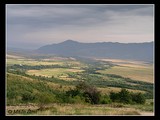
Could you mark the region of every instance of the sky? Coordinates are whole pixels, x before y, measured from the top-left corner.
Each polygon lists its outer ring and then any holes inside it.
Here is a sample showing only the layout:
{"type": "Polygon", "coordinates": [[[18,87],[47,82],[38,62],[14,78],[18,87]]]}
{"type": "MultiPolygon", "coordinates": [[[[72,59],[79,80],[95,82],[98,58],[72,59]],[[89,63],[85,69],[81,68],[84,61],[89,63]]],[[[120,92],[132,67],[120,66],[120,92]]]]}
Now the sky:
{"type": "Polygon", "coordinates": [[[151,4],[147,5],[138,4],[134,5],[130,4],[121,5],[95,4],[82,4],[84,5],[76,4],[66,5],[60,4],[54,5],[56,4],[27,4],[29,5],[21,4],[6,4],[6,38],[7,47],[35,49],[44,45],[59,43],[69,39],[84,43],[105,42],[136,43],[147,42],[154,41],[154,5],[151,4]]]}

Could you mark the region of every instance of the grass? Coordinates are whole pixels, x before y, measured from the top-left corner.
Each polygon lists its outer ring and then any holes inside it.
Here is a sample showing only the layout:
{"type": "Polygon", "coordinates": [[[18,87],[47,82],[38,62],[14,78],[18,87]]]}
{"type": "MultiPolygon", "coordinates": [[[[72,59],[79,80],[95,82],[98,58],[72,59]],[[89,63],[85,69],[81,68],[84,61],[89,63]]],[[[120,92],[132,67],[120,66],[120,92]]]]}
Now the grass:
{"type": "Polygon", "coordinates": [[[34,66],[37,65],[62,65],[63,63],[64,62],[56,61],[51,62],[49,61],[41,61],[30,59],[31,60],[26,59],[28,60],[24,59],[7,59],[7,65],[19,64],[26,65],[34,66]]]}
{"type": "MultiPolygon", "coordinates": [[[[49,89],[61,91],[66,91],[70,89],[72,89],[76,86],[70,85],[63,85],[56,83],[48,81],[41,81],[34,79],[26,77],[20,75],[16,75],[11,73],[7,73],[7,83],[8,89],[12,89],[13,88],[15,92],[16,88],[16,87],[12,85],[16,83],[18,85],[23,86],[25,83],[26,85],[29,84],[28,88],[29,86],[30,88],[30,85],[34,86],[35,84],[35,86],[39,84],[39,83],[43,83],[44,85],[45,86],[49,88],[49,89]]],[[[23,87],[18,88],[20,89],[23,87]]]]}
{"type": "Polygon", "coordinates": [[[107,61],[120,65],[121,64],[125,65],[123,64],[128,65],[139,65],[143,66],[141,65],[145,66],[146,65],[144,61],[128,60],[120,59],[96,59],[98,60],[103,61],[107,61]]]}
{"type": "Polygon", "coordinates": [[[25,57],[14,55],[8,55],[7,53],[6,57],[9,58],[13,59],[12,58],[14,59],[15,58],[23,58],[25,57]]]}
{"type": "MultiPolygon", "coordinates": [[[[121,90],[121,88],[113,87],[108,87],[104,88],[98,88],[99,92],[100,90],[102,94],[108,94],[113,91],[116,92],[120,92],[121,90]]],[[[145,91],[139,90],[126,89],[130,92],[137,93],[138,92],[145,93],[145,91]]]]}
{"type": "MultiPolygon", "coordinates": [[[[145,112],[154,113],[151,111],[146,110],[148,109],[143,109],[142,111],[141,107],[144,106],[145,108],[148,106],[142,105],[136,105],[136,107],[133,107],[133,105],[123,105],[120,107],[116,106],[115,108],[114,104],[112,105],[99,105],[81,104],[54,104],[56,103],[52,104],[45,105],[45,108],[41,110],[38,110],[38,106],[36,105],[30,106],[26,105],[16,106],[7,106],[7,115],[9,115],[8,111],[19,110],[25,110],[29,109],[35,112],[32,112],[28,114],[21,113],[18,115],[108,115],[141,115],[141,113],[145,112]]],[[[14,114],[15,115],[18,113],[14,114]]]]}
{"type": "MultiPolygon", "coordinates": [[[[46,105],[46,108],[42,110],[38,110],[39,106],[36,104],[28,104],[24,105],[22,104],[18,104],[14,106],[7,106],[7,115],[108,115],[140,115],[142,111],[143,113],[143,114],[147,112],[152,113],[153,109],[153,105],[151,104],[152,100],[148,100],[146,105],[127,105],[117,104],[113,103],[113,104],[100,105],[80,104],[59,104],[57,103],[53,104],[49,105],[51,104],[46,105]]],[[[64,90],[68,89],[74,86],[62,86],[62,88],[57,84],[50,82],[48,82],[44,81],[42,86],[37,88],[38,85],[39,87],[39,80],[32,79],[18,75],[10,74],[11,73],[8,74],[7,83],[8,87],[6,88],[12,89],[12,91],[19,93],[17,90],[25,92],[23,91],[28,90],[32,90],[30,87],[32,86],[33,89],[33,94],[35,90],[41,92],[42,88],[46,90],[50,90],[48,92],[52,89],[59,90],[64,90]],[[16,86],[11,85],[12,81],[16,86]],[[20,86],[18,88],[14,88],[18,85],[20,86]]],[[[109,88],[114,90],[117,88],[109,88]]]]}
{"type": "MultiPolygon", "coordinates": [[[[11,74],[13,73],[8,73],[9,76],[8,76],[7,80],[8,84],[12,83],[13,81],[13,84],[16,80],[18,83],[18,84],[29,83],[34,85],[35,84],[39,83],[41,81],[34,79],[30,78],[19,75],[11,74]],[[17,80],[18,78],[18,82],[17,80]]],[[[61,85],[61,84],[48,81],[43,81],[44,84],[48,87],[53,89],[54,90],[63,91],[67,91],[71,89],[73,89],[76,87],[72,85],[61,85]]],[[[120,88],[114,87],[110,87],[102,88],[98,87],[98,90],[103,94],[109,94],[111,91],[118,92],[122,89],[120,88]]],[[[137,90],[126,89],[129,90],[131,93],[131,91],[134,92],[140,92],[145,93],[145,91],[137,90]]],[[[8,86],[10,86],[9,84],[8,86]]]]}
{"type": "Polygon", "coordinates": [[[74,89],[76,87],[72,85],[61,85],[56,83],[50,82],[46,82],[47,85],[51,88],[55,90],[62,91],[67,91],[71,89],[74,89]]]}
{"type": "Polygon", "coordinates": [[[152,83],[154,82],[153,79],[153,68],[151,67],[137,67],[121,66],[115,66],[109,69],[96,71],[104,74],[114,74],[119,75],[125,77],[131,78],[131,79],[143,81],[152,83]]]}
{"type": "Polygon", "coordinates": [[[34,70],[28,70],[26,73],[30,75],[34,75],[39,76],[39,75],[47,77],[52,77],[53,76],[57,78],[59,78],[65,80],[77,80],[74,78],[72,78],[68,76],[68,72],[70,75],[72,73],[81,72],[84,70],[77,69],[73,69],[59,68],[55,68],[53,69],[48,69],[34,70]]]}
{"type": "Polygon", "coordinates": [[[145,104],[143,105],[131,105],[133,108],[137,109],[148,112],[153,112],[154,111],[153,100],[154,99],[147,99],[145,104]]]}

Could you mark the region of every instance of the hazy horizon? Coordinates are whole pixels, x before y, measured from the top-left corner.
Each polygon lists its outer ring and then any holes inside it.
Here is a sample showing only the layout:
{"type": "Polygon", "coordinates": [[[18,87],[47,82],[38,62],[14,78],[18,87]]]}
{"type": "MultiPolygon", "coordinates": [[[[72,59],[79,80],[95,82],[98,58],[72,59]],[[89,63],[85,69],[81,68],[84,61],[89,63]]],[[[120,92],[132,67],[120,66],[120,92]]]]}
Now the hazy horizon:
{"type": "MultiPolygon", "coordinates": [[[[45,44],[38,47],[32,48],[24,48],[19,46],[17,47],[6,46],[8,47],[5,49],[18,49],[31,50],[35,50],[40,48],[41,47],[48,45],[57,44],[62,43],[68,41],[72,41],[82,43],[110,43],[108,42],[80,42],[75,40],[69,39],[61,42],[49,44],[45,44]]],[[[136,43],[150,43],[155,41],[150,41],[148,42],[133,42],[133,44],[136,43]]],[[[116,43],[129,44],[129,43],[115,42],[110,42],[112,43],[116,43]]]]}
{"type": "Polygon", "coordinates": [[[16,5],[6,4],[6,21],[7,19],[6,26],[7,29],[6,34],[7,38],[6,43],[7,47],[18,48],[24,48],[35,49],[42,46],[50,44],[59,43],[69,39],[72,40],[84,43],[107,42],[132,43],[137,43],[150,42],[154,41],[154,16],[153,5],[108,5],[107,4],[99,5],[94,4],[90,5],[65,5],[61,4],[61,5],[47,4],[43,5],[34,5],[30,4],[26,5],[22,4],[16,5]]]}

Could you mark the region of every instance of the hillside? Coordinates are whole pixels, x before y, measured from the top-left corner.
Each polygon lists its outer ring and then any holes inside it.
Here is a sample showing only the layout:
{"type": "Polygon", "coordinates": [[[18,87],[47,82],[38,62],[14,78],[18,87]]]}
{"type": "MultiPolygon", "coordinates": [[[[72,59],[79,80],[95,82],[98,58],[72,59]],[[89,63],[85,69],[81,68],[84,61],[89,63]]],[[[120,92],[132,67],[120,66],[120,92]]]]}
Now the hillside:
{"type": "Polygon", "coordinates": [[[136,60],[149,61],[153,62],[153,42],[137,43],[117,43],[107,42],[89,43],[82,43],[71,40],[68,40],[61,43],[48,45],[43,46],[34,51],[38,53],[48,54],[51,54],[64,56],[68,56],[77,57],[75,56],[82,57],[92,57],[105,58],[124,59],[136,60]]]}
{"type": "Polygon", "coordinates": [[[6,75],[7,89],[6,95],[7,107],[6,115],[55,115],[99,115],[141,115],[146,113],[153,114],[153,98],[154,100],[153,91],[154,86],[153,73],[153,65],[145,62],[139,61],[116,60],[106,59],[80,59],[53,57],[49,58],[44,56],[35,56],[35,59],[33,58],[17,55],[7,54],[7,71],[6,75]],[[127,94],[121,99],[122,92],[127,94]],[[118,97],[113,97],[116,95],[118,97]],[[133,99],[138,98],[140,99],[133,99]]]}

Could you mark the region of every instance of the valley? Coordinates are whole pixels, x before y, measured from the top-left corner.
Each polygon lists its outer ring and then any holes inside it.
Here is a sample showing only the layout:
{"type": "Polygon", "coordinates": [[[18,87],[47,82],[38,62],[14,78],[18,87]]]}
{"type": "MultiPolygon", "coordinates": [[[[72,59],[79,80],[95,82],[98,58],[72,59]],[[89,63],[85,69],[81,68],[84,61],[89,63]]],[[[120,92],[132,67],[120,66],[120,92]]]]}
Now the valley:
{"type": "Polygon", "coordinates": [[[6,76],[7,80],[7,111],[13,111],[11,106],[15,106],[16,110],[20,110],[19,113],[11,113],[7,112],[7,115],[34,115],[32,114],[41,115],[141,115],[141,112],[148,112],[153,113],[153,104],[154,100],[153,93],[154,84],[153,75],[153,64],[147,64],[141,61],[118,60],[112,59],[109,60],[105,59],[90,59],[92,58],[83,59],[59,57],[53,57],[55,56],[47,57],[45,56],[36,58],[20,56],[8,55],[6,60],[7,64],[7,72],[6,76]],[[97,104],[93,104],[86,102],[83,96],[78,95],[74,97],[70,97],[66,96],[67,91],[74,91],[77,85],[82,82],[83,82],[94,87],[98,90],[102,97],[106,102],[102,102],[102,101],[97,104]],[[143,104],[126,104],[119,102],[115,102],[109,98],[111,92],[119,93],[123,88],[128,91],[132,94],[140,93],[144,95],[147,101],[151,101],[143,104]],[[29,105],[32,104],[31,113],[24,113],[25,110],[20,106],[27,106],[29,105]],[[39,111],[39,109],[42,105],[43,103],[43,109],[39,111]],[[80,107],[82,109],[77,109],[76,107],[80,107]],[[20,112],[21,108],[23,112],[20,112]],[[116,112],[117,110],[122,112],[116,112]],[[107,96],[107,98],[104,97],[107,96]],[[70,111],[67,110],[70,109],[70,111]]]}
{"type": "Polygon", "coordinates": [[[4,7],[6,23],[4,24],[5,28],[5,112],[5,116],[155,116],[155,102],[155,86],[156,82],[155,77],[155,52],[156,44],[154,30],[155,4],[68,4],[11,4],[7,2],[4,7]]]}

